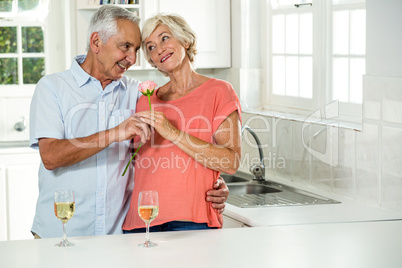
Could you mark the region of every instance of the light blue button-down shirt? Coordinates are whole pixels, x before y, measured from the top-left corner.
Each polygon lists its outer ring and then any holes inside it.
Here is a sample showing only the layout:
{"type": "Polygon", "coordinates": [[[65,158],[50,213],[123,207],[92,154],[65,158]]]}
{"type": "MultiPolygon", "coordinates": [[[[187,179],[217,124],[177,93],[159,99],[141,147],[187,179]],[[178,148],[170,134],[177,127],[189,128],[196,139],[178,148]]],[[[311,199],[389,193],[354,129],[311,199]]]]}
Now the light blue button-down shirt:
{"type": "MultiPolygon", "coordinates": [[[[36,214],[33,222],[32,231],[44,238],[62,236],[62,226],[60,221],[55,217],[53,207],[54,194],[55,190],[69,189],[75,192],[76,211],[73,217],[67,224],[67,230],[68,236],[79,236],[117,234],[123,233],[121,227],[127,212],[133,187],[133,171],[132,167],[123,177],[121,175],[130,157],[129,141],[112,144],[92,157],[78,163],[50,171],[41,162],[39,170],[39,196],[36,208],[36,214]]],[[[73,62],[69,71],[44,76],[38,83],[31,103],[30,122],[30,144],[32,148],[38,148],[38,139],[43,138],[70,139],[87,136],[116,126],[135,113],[136,104],[140,94],[137,89],[139,81],[125,76],[121,79],[111,83],[103,90],[99,81],[85,72],[78,64],[84,61],[85,56],[77,56],[73,62]]],[[[78,142],[73,140],[77,146],[81,146],[78,142]]]]}

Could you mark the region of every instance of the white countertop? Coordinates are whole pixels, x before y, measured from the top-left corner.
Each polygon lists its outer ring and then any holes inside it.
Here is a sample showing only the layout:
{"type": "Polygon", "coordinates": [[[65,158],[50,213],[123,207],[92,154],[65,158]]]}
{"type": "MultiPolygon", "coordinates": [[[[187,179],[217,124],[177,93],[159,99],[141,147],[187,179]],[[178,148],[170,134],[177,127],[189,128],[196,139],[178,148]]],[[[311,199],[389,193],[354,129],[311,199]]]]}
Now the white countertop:
{"type": "Polygon", "coordinates": [[[149,249],[140,248],[136,245],[144,240],[145,234],[118,235],[90,237],[74,237],[69,239],[77,245],[70,248],[58,248],[53,245],[61,239],[55,238],[49,239],[0,242],[0,266],[5,268],[28,267],[32,268],[95,267],[99,268],[110,267],[238,267],[302,267],[312,268],[351,267],[355,268],[402,267],[402,255],[399,251],[402,247],[402,221],[382,221],[380,222],[371,222],[332,224],[302,225],[249,228],[239,228],[215,230],[151,233],[151,240],[158,243],[158,247],[149,249]]]}
{"type": "MultiPolygon", "coordinates": [[[[355,222],[368,221],[391,220],[402,220],[402,213],[392,211],[377,207],[370,206],[354,200],[338,195],[324,191],[315,187],[301,184],[288,184],[291,186],[316,194],[342,202],[339,204],[324,204],[301,206],[270,207],[254,208],[241,208],[227,203],[224,214],[225,215],[238,220],[250,226],[256,227],[261,226],[272,226],[291,225],[306,224],[329,223],[355,222]]],[[[275,182],[286,184],[286,180],[275,178],[275,182]]]]}

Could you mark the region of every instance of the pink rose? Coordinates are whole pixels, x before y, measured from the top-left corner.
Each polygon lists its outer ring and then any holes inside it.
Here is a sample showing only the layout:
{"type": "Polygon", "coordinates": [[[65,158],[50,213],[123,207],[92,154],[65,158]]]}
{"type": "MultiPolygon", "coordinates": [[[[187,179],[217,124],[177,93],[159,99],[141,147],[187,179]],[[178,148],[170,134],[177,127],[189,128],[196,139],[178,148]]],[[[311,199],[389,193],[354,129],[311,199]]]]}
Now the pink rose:
{"type": "MultiPolygon", "coordinates": [[[[157,85],[155,82],[151,81],[146,81],[141,83],[140,82],[138,89],[142,94],[148,97],[149,107],[152,112],[151,101],[150,97],[152,96],[157,85]]],[[[124,171],[122,174],[122,176],[124,176],[130,164],[135,156],[142,145],[142,143],[141,143],[130,159],[126,166],[124,171]]]]}
{"type": "Polygon", "coordinates": [[[154,91],[157,86],[157,84],[155,82],[151,81],[146,81],[141,83],[140,82],[138,89],[142,94],[148,96],[152,95],[154,91]]]}

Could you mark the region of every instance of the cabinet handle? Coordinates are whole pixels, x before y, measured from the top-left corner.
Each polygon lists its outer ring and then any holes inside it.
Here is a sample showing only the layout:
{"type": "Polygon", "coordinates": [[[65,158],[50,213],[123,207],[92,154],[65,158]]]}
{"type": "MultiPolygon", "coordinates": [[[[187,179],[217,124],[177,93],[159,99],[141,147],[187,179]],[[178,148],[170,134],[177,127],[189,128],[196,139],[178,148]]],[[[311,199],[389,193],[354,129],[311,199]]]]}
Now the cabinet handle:
{"type": "Polygon", "coordinates": [[[25,117],[22,117],[22,121],[18,122],[14,125],[14,129],[19,132],[21,132],[25,130],[26,128],[26,121],[25,117]]]}

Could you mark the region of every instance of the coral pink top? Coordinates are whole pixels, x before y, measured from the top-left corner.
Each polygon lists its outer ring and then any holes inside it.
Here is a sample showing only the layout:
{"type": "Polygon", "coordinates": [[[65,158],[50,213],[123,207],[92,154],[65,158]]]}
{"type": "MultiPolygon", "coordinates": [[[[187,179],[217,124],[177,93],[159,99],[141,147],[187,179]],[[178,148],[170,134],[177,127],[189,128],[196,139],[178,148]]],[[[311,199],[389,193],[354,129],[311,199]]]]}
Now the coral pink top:
{"type": "MultiPolygon", "coordinates": [[[[124,230],[146,227],[144,223],[138,215],[138,196],[140,191],[147,190],[157,190],[159,198],[159,213],[156,219],[151,222],[151,226],[159,225],[170,221],[181,220],[187,220],[198,223],[207,223],[209,227],[221,227],[223,222],[222,215],[205,200],[207,191],[213,188],[213,184],[219,176],[219,172],[205,167],[197,162],[171,142],[164,139],[155,131],[150,141],[142,145],[135,158],[135,173],[134,178],[135,182],[129,210],[123,226],[124,230]]],[[[237,110],[240,116],[241,112],[240,103],[231,85],[224,81],[216,79],[210,79],[188,95],[174,101],[162,101],[154,94],[151,98],[152,109],[156,111],[162,111],[174,126],[183,131],[207,142],[214,143],[213,135],[220,125],[232,112],[237,110]]],[[[142,95],[137,105],[137,111],[149,110],[148,98],[142,95]]],[[[139,138],[134,142],[138,145],[139,138]]]]}

